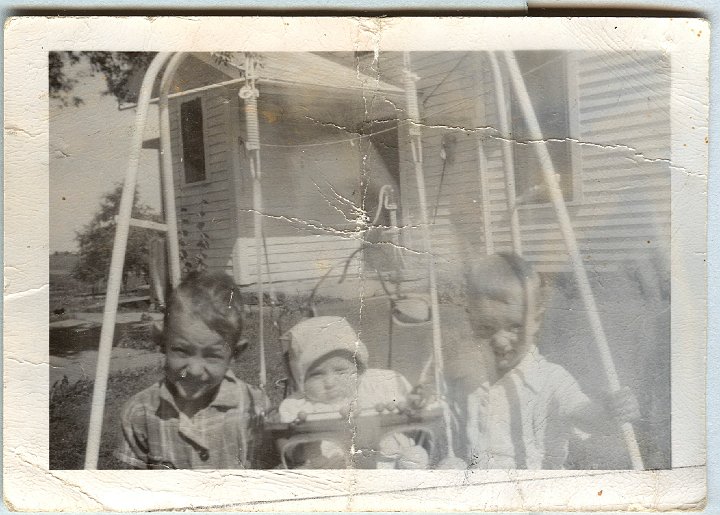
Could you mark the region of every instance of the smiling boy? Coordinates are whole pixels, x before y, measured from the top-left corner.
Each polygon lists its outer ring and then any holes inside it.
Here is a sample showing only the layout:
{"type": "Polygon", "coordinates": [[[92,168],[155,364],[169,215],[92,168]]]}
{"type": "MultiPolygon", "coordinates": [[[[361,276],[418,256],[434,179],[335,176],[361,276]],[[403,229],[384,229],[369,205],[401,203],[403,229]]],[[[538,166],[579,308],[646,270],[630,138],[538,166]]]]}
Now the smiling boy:
{"type": "Polygon", "coordinates": [[[589,399],[569,372],[559,365],[546,360],[536,348],[535,341],[544,312],[544,290],[540,276],[521,257],[511,254],[498,254],[476,261],[469,279],[469,307],[476,335],[488,345],[494,357],[494,380],[487,381],[467,396],[467,418],[466,431],[472,468],[562,469],[567,458],[569,433],[576,427],[588,432],[597,428],[598,421],[614,417],[618,422],[636,419],[640,416],[636,398],[626,388],[608,395],[605,403],[589,399]]]}
{"type": "Polygon", "coordinates": [[[238,292],[230,276],[191,274],[180,285],[170,299],[166,311],[162,343],[166,355],[165,376],[161,381],[140,392],[127,401],[122,411],[121,421],[124,440],[116,455],[123,462],[135,468],[164,469],[219,469],[248,467],[252,445],[255,435],[255,419],[267,404],[262,394],[236,378],[230,368],[233,358],[241,352],[242,308],[238,292]]]}

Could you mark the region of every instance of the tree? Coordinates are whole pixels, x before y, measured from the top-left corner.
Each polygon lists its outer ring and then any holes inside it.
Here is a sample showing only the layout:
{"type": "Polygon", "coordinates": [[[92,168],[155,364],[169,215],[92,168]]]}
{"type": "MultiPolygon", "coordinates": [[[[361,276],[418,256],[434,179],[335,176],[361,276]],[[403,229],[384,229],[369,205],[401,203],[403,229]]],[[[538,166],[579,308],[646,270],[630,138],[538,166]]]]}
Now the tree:
{"type": "Polygon", "coordinates": [[[156,53],[152,52],[123,52],[89,51],[75,52],[71,51],[49,52],[49,93],[51,98],[59,100],[65,105],[73,104],[77,106],[83,103],[82,98],[71,94],[77,81],[68,72],[68,68],[74,66],[83,61],[89,62],[93,73],[102,73],[106,79],[107,89],[104,94],[112,94],[121,102],[135,102],[137,98],[137,92],[133,86],[133,77],[142,76],[156,53]]]}
{"type": "MultiPolygon", "coordinates": [[[[114,95],[119,102],[137,102],[139,84],[150,63],[155,56],[156,52],[127,52],[83,51],[79,52],[67,51],[54,51],[49,53],[49,94],[51,98],[61,101],[65,105],[79,106],[83,103],[83,99],[71,94],[77,81],[72,75],[68,73],[68,69],[84,61],[89,62],[93,73],[101,73],[106,79],[107,89],[105,95],[114,95]]],[[[232,52],[215,52],[212,57],[218,64],[227,65],[232,61],[232,52]]]]}
{"type": "MultiPolygon", "coordinates": [[[[79,261],[73,273],[74,278],[90,283],[94,283],[105,278],[109,271],[110,262],[116,229],[115,217],[118,213],[122,190],[122,185],[117,185],[114,189],[103,196],[98,211],[90,222],[80,231],[76,233],[76,239],[79,245],[79,261]]],[[[126,252],[123,279],[123,284],[130,272],[143,276],[148,273],[149,261],[149,242],[155,235],[153,230],[131,227],[126,252]]],[[[159,216],[148,206],[139,204],[137,190],[133,201],[132,218],[159,221],[159,216]]]]}

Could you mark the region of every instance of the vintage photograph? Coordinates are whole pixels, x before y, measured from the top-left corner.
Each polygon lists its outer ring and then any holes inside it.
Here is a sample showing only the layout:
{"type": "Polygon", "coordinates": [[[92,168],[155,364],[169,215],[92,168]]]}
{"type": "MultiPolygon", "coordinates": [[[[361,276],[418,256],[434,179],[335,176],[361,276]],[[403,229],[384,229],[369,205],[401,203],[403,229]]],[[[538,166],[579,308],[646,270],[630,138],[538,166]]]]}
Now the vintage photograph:
{"type": "Polygon", "coordinates": [[[50,270],[50,468],[303,468],[670,469],[670,80],[668,56],[660,52],[524,50],[508,52],[231,52],[162,54],[94,51],[50,53],[50,270]],[[140,148],[132,148],[125,128],[144,109],[150,119],[140,148]],[[98,358],[106,362],[105,389],[92,417],[98,358]],[[105,154],[122,166],[130,158],[138,163],[125,177],[104,168],[105,154]]]}
{"type": "Polygon", "coordinates": [[[706,503],[705,393],[707,321],[708,23],[698,19],[629,18],[109,17],[17,18],[7,24],[5,38],[5,238],[3,478],[7,506],[28,511],[429,511],[698,510],[706,503]]]}

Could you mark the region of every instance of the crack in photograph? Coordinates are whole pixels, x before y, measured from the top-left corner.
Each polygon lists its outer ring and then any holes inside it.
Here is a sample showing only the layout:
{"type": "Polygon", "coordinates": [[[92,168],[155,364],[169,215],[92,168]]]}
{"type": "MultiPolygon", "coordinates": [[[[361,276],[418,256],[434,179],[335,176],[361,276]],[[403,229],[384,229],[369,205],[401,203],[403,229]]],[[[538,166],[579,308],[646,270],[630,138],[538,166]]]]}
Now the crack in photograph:
{"type": "Polygon", "coordinates": [[[49,464],[51,469],[509,469],[646,470],[671,468],[670,230],[671,226],[671,57],[667,52],[644,50],[559,50],[540,48],[510,51],[154,52],[49,51],[50,287],[49,316],[49,464]]]}

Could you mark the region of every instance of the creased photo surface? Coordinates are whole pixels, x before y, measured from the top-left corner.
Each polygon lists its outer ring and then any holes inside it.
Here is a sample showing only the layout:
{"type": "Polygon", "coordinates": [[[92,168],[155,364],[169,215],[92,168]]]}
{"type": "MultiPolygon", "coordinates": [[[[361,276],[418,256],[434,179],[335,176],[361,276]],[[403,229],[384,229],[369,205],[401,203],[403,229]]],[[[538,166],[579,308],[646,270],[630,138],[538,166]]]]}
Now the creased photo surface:
{"type": "Polygon", "coordinates": [[[6,28],[6,167],[5,422],[5,502],[19,510],[391,510],[700,509],[705,503],[705,388],[708,24],[691,19],[175,18],[13,19],[6,28]],[[30,195],[40,200],[30,213],[18,209],[30,195]],[[21,487],[32,478],[47,497],[21,487]],[[22,39],[38,33],[42,44],[22,39]]]}

